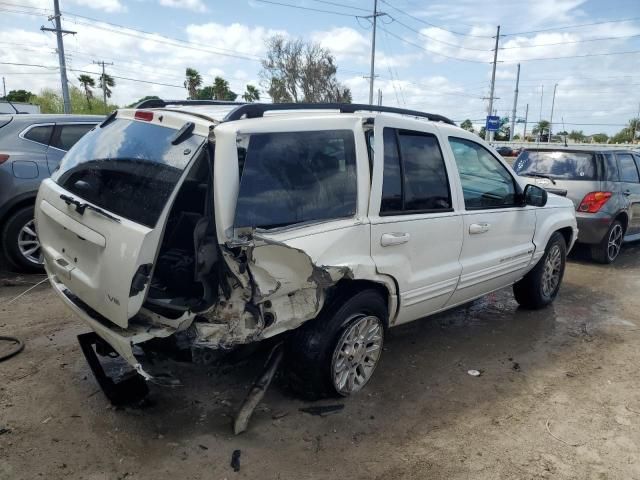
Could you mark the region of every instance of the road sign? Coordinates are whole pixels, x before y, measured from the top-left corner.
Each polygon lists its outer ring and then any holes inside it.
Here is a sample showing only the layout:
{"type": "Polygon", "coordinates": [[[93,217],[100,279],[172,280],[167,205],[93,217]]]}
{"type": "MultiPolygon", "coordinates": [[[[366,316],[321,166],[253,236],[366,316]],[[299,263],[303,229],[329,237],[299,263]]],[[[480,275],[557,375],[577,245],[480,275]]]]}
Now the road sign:
{"type": "Polygon", "coordinates": [[[500,117],[498,116],[487,116],[486,119],[486,130],[489,131],[498,131],[500,127],[500,117]]]}

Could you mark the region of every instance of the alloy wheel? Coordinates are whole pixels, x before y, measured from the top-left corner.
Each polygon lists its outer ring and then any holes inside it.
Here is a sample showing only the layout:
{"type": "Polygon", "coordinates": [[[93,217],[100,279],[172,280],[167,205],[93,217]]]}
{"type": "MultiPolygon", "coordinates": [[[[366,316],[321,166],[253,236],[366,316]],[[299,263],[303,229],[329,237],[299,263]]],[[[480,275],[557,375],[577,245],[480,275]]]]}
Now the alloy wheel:
{"type": "Polygon", "coordinates": [[[333,354],[331,366],[331,374],[334,387],[340,395],[346,396],[356,392],[363,388],[372,376],[381,355],[384,335],[382,321],[376,316],[360,314],[351,318],[350,324],[341,335],[333,354]]]}
{"type": "Polygon", "coordinates": [[[18,248],[23,257],[35,265],[42,265],[44,261],[40,243],[37,234],[35,226],[35,220],[33,218],[25,224],[19,232],[18,237],[18,248]]]}
{"type": "Polygon", "coordinates": [[[542,292],[545,297],[549,298],[552,296],[559,284],[561,279],[562,263],[562,253],[559,245],[555,244],[551,248],[548,253],[545,262],[542,277],[542,292]]]}
{"type": "Polygon", "coordinates": [[[620,252],[623,236],[623,231],[622,226],[618,223],[616,223],[611,230],[608,237],[607,254],[609,261],[613,261],[617,257],[620,252]]]}

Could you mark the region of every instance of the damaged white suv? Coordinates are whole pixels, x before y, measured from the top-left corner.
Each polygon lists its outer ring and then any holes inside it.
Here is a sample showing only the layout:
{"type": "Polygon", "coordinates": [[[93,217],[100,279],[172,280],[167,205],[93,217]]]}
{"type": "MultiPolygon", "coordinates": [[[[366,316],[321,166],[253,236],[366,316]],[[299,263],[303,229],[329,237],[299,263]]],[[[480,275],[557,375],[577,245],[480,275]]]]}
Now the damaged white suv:
{"type": "Polygon", "coordinates": [[[573,203],[522,181],[490,146],[444,117],[413,111],[364,105],[276,105],[152,100],[136,109],[118,110],[71,148],[52,178],[43,182],[37,200],[36,220],[50,282],[63,301],[94,330],[102,351],[113,349],[146,379],[160,381],[141,354],[165,338],[202,360],[204,352],[218,351],[280,335],[286,345],[285,363],[302,389],[310,395],[351,394],[361,389],[370,379],[381,357],[385,329],[459,305],[511,284],[518,302],[525,308],[540,308],[554,301],[562,280],[567,252],[578,237],[573,203]]]}

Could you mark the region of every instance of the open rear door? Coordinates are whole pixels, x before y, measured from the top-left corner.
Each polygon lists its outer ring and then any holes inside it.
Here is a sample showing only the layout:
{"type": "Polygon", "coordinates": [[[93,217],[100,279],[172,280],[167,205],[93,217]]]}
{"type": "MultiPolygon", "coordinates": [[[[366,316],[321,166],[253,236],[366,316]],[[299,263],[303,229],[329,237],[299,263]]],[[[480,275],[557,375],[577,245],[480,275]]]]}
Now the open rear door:
{"type": "Polygon", "coordinates": [[[200,153],[205,142],[205,136],[193,134],[193,124],[188,130],[167,126],[167,119],[154,119],[153,111],[120,114],[88,134],[70,150],[53,176],[41,185],[36,206],[37,227],[45,258],[45,264],[49,274],[67,287],[68,293],[108,320],[123,328],[128,327],[128,320],[138,312],[144,302],[151,272],[171,204],[191,162],[200,153]],[[146,114],[139,121],[138,113],[146,114]]]}

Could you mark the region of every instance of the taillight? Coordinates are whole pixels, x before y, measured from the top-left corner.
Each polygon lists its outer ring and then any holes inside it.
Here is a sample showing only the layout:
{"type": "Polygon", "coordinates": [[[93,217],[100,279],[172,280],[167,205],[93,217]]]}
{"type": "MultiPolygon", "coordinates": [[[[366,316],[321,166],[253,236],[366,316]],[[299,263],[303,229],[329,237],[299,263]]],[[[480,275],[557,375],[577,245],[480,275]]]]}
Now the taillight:
{"type": "Polygon", "coordinates": [[[134,118],[138,120],[148,121],[152,121],[153,119],[153,115],[154,115],[152,111],[138,110],[134,113],[134,118]]]}
{"type": "Polygon", "coordinates": [[[601,192],[591,192],[586,195],[583,199],[578,207],[578,211],[583,212],[590,213],[594,213],[598,212],[607,201],[611,198],[612,194],[611,192],[601,192]]]}
{"type": "Polygon", "coordinates": [[[10,156],[7,154],[0,154],[0,164],[1,164],[8,160],[10,156]]]}

